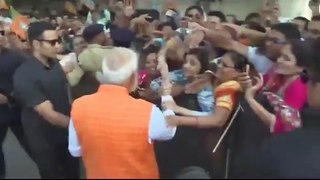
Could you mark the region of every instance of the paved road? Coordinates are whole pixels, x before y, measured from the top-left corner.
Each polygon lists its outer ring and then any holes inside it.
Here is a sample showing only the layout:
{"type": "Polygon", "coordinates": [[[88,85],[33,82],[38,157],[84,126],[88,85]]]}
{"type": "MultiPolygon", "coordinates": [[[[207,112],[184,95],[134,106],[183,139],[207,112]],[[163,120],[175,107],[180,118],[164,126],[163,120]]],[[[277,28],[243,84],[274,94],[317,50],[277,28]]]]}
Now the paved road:
{"type": "MultiPolygon", "coordinates": [[[[39,179],[40,177],[37,169],[35,164],[33,162],[27,155],[21,147],[15,137],[11,131],[8,131],[8,132],[4,145],[4,151],[6,160],[7,170],[7,179],[14,179],[12,178],[21,179],[35,179],[33,178],[39,179]]],[[[84,177],[84,175],[81,176],[84,177]]]]}
{"type": "Polygon", "coordinates": [[[8,131],[8,132],[4,145],[4,151],[6,160],[7,170],[7,179],[17,178],[21,179],[24,178],[28,179],[35,178],[39,179],[40,177],[37,169],[35,164],[33,162],[27,155],[21,147],[15,137],[11,131],[8,131]]]}

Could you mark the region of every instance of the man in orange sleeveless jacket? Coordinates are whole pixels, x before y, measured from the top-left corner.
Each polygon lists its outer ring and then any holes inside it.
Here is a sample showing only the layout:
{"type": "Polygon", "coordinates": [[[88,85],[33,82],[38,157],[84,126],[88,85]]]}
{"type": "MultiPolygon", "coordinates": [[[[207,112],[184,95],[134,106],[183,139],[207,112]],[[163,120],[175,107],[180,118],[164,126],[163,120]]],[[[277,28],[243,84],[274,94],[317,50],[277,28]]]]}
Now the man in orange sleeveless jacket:
{"type": "Polygon", "coordinates": [[[102,73],[97,73],[97,78],[101,84],[97,93],[79,98],[73,104],[69,129],[69,151],[74,156],[82,156],[86,168],[87,178],[91,179],[96,178],[159,178],[159,174],[153,146],[151,140],[168,140],[174,137],[176,128],[168,127],[165,119],[165,115],[173,115],[172,111],[168,110],[163,113],[154,105],[146,101],[132,98],[128,93],[137,87],[137,73],[138,59],[136,53],[129,49],[121,48],[114,48],[103,61],[102,68],[102,73]]]}

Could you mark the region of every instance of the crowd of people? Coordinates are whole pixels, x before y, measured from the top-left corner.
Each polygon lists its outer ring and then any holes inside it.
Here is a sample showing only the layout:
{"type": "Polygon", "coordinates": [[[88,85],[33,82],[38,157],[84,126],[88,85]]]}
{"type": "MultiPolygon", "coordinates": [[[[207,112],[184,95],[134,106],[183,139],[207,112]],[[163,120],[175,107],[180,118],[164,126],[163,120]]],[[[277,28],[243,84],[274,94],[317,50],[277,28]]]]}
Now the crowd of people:
{"type": "MultiPolygon", "coordinates": [[[[288,22],[279,22],[281,6],[275,1],[264,0],[261,12],[250,13],[244,21],[234,19],[228,22],[223,12],[217,11],[205,12],[203,7],[196,5],[188,7],[182,15],[175,6],[169,6],[164,15],[154,10],[140,11],[128,1],[118,1],[110,10],[111,20],[102,24],[96,16],[89,23],[85,17],[34,17],[26,32],[27,40],[3,27],[4,22],[0,22],[0,141],[1,145],[0,162],[0,177],[5,178],[6,170],[2,146],[9,127],[19,141],[22,147],[36,164],[41,178],[80,178],[80,163],[84,163],[86,178],[175,178],[179,179],[242,178],[320,178],[320,144],[318,138],[320,134],[320,89],[320,2],[310,1],[313,16],[311,21],[304,17],[297,17],[288,22]]],[[[103,13],[93,9],[92,14],[98,16],[103,13]]]]}

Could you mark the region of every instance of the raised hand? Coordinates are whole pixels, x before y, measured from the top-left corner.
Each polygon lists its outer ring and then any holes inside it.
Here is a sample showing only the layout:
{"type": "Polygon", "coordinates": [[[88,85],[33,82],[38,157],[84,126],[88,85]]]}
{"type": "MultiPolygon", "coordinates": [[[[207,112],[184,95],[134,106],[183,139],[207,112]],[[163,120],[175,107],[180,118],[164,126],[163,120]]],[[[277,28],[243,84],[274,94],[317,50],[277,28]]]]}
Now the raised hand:
{"type": "Polygon", "coordinates": [[[164,62],[165,64],[165,56],[167,49],[168,48],[163,48],[159,51],[158,56],[158,64],[159,68],[164,62]]]}
{"type": "Polygon", "coordinates": [[[189,48],[192,49],[190,48],[195,48],[199,47],[199,45],[203,40],[205,36],[204,32],[202,31],[197,30],[199,31],[194,31],[189,35],[187,36],[189,36],[188,39],[189,48]]]}
{"type": "Polygon", "coordinates": [[[169,71],[168,70],[168,66],[166,62],[166,53],[167,49],[165,48],[163,48],[163,50],[162,48],[158,54],[158,57],[157,62],[158,60],[157,70],[160,71],[160,72],[162,76],[162,78],[168,78],[167,76],[169,71]]]}
{"type": "Polygon", "coordinates": [[[128,7],[130,6],[126,7],[125,6],[124,13],[126,17],[131,17],[134,13],[135,12],[133,8],[134,7],[128,7]]]}
{"type": "Polygon", "coordinates": [[[133,5],[133,4],[132,0],[125,0],[124,3],[124,13],[126,17],[131,17],[135,12],[133,5]]]}
{"type": "MultiPolygon", "coordinates": [[[[255,77],[256,83],[255,85],[250,87],[246,89],[245,94],[246,97],[253,98],[256,94],[258,90],[260,90],[263,85],[263,77],[260,73],[259,75],[261,77],[255,77]]],[[[251,83],[252,85],[252,82],[251,83]]]]}
{"type": "Polygon", "coordinates": [[[196,22],[189,22],[188,24],[188,28],[194,31],[207,31],[209,30],[198,23],[196,22]]]}
{"type": "Polygon", "coordinates": [[[240,84],[242,88],[243,89],[245,90],[252,87],[253,83],[252,85],[252,80],[249,75],[250,67],[248,64],[246,67],[246,71],[239,74],[237,78],[237,80],[240,84]]]}
{"type": "Polygon", "coordinates": [[[253,83],[252,79],[249,74],[250,70],[250,66],[248,65],[247,64],[245,71],[246,72],[243,72],[238,75],[237,80],[240,84],[243,90],[245,90],[246,96],[246,97],[250,97],[250,98],[254,97],[257,91],[260,90],[263,85],[263,77],[260,73],[259,76],[260,77],[255,77],[255,85],[253,85],[253,83]]]}

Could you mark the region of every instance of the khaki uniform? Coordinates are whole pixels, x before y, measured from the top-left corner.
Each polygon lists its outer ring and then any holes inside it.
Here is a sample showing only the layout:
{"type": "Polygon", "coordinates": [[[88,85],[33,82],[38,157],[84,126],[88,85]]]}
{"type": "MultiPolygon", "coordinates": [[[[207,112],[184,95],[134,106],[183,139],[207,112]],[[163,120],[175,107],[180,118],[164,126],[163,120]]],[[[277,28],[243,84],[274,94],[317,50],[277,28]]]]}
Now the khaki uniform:
{"type": "Polygon", "coordinates": [[[80,66],[75,68],[72,72],[68,74],[68,79],[69,83],[73,86],[71,92],[72,90],[72,95],[73,99],[75,99],[84,95],[88,95],[96,92],[100,84],[99,83],[96,79],[96,72],[101,71],[102,71],[102,63],[104,58],[107,57],[107,54],[110,53],[113,48],[110,46],[103,46],[96,44],[90,44],[79,56],[78,61],[79,59],[79,64],[80,66]]]}

